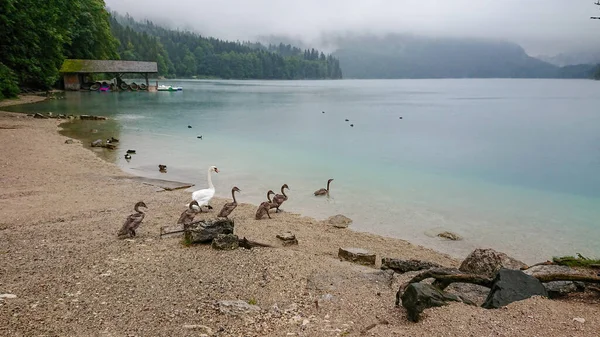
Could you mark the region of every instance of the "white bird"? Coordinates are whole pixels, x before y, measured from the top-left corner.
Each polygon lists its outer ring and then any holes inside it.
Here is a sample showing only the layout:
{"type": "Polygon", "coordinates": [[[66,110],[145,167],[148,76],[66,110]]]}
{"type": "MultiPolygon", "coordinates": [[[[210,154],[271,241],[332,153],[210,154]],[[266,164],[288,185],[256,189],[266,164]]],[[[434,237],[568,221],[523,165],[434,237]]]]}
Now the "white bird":
{"type": "Polygon", "coordinates": [[[210,166],[208,170],[207,181],[208,179],[208,188],[195,191],[192,194],[192,199],[198,202],[199,207],[206,205],[209,209],[213,209],[208,203],[213,197],[215,193],[215,188],[212,182],[211,176],[211,172],[219,173],[218,167],[214,166],[210,166]]]}

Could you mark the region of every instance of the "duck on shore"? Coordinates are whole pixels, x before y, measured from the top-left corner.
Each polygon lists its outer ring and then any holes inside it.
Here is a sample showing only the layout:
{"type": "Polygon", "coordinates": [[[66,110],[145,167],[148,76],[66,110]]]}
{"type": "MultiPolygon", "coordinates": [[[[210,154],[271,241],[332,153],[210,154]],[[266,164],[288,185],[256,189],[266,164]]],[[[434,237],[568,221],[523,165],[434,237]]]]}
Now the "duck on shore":
{"type": "Polygon", "coordinates": [[[130,160],[132,158],[130,154],[126,153],[124,156],[124,157],[126,160],[130,160]]]}
{"type": "Polygon", "coordinates": [[[315,197],[316,196],[329,195],[330,185],[330,183],[335,179],[329,179],[327,182],[327,188],[322,188],[314,192],[315,197]]]}
{"type": "Polygon", "coordinates": [[[270,197],[271,194],[275,194],[276,193],[271,190],[270,189],[267,193],[267,200],[269,201],[262,202],[259,206],[255,215],[255,220],[259,220],[265,215],[263,214],[267,214],[268,218],[271,219],[269,212],[269,210],[273,204],[273,203],[270,197]]]}
{"type": "Polygon", "coordinates": [[[121,229],[119,230],[118,235],[120,237],[127,235],[131,237],[135,237],[137,228],[140,226],[146,214],[138,208],[142,207],[147,208],[146,204],[142,201],[135,204],[134,209],[136,213],[129,215],[126,220],[121,229]]]}
{"type": "Polygon", "coordinates": [[[237,206],[238,205],[235,196],[235,192],[241,192],[241,191],[238,187],[234,186],[231,191],[232,195],[233,202],[227,203],[225,204],[218,215],[218,217],[222,217],[227,218],[231,213],[237,206]]]}
{"type": "Polygon", "coordinates": [[[287,184],[283,184],[281,188],[281,194],[277,194],[273,197],[273,201],[270,207],[271,208],[276,208],[276,213],[280,213],[280,207],[284,202],[288,200],[288,196],[286,195],[284,190],[286,189],[290,190],[287,184]]]}
{"type": "Polygon", "coordinates": [[[197,201],[193,200],[188,206],[188,209],[187,209],[181,214],[179,220],[178,218],[177,224],[181,224],[185,225],[189,223],[193,222],[194,218],[197,213],[202,213],[202,209],[199,206],[197,201]]]}

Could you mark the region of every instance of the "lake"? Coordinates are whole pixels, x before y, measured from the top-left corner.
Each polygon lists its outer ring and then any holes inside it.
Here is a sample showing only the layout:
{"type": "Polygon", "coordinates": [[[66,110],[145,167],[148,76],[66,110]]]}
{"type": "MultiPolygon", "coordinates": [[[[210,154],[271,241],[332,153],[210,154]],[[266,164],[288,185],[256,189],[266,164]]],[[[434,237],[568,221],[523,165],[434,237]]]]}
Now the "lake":
{"type": "Polygon", "coordinates": [[[76,133],[87,140],[114,136],[120,139],[120,149],[107,156],[128,172],[149,177],[194,182],[197,188],[205,188],[207,166],[216,165],[222,173],[212,175],[219,196],[228,197],[234,184],[242,190],[237,201],[259,204],[268,189],[278,190],[283,183],[290,185],[289,200],[282,209],[322,219],[340,213],[353,219],[352,229],[397,237],[460,257],[477,247],[492,247],[531,263],[548,259],[556,255],[600,255],[600,82],[584,80],[461,80],[241,81],[183,80],[160,83],[184,86],[183,92],[67,93],[66,98],[11,108],[23,112],[44,112],[106,115],[113,119],[106,122],[71,123],[65,133],[76,133]],[[455,232],[465,239],[455,242],[441,240],[434,235],[443,230],[455,232]],[[330,197],[313,197],[313,191],[325,186],[328,178],[333,178],[330,197]],[[130,148],[138,151],[128,163],[122,155],[130,148]],[[158,173],[158,164],[168,165],[168,174],[158,173]]]}

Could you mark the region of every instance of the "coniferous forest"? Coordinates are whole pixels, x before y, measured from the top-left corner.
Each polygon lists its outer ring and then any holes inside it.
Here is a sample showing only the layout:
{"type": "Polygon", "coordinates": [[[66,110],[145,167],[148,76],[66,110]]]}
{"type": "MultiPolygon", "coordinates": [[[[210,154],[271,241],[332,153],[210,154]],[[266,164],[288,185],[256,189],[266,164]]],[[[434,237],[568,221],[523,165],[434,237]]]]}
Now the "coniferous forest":
{"type": "Polygon", "coordinates": [[[170,77],[207,77],[231,79],[338,79],[342,77],[339,61],[335,58],[313,49],[303,50],[288,45],[266,46],[256,43],[231,42],[202,36],[192,32],[171,30],[157,26],[150,22],[138,22],[129,16],[123,16],[106,11],[104,0],[58,0],[48,1],[26,0],[3,0],[0,5],[0,91],[0,98],[16,96],[22,88],[47,89],[57,84],[61,65],[65,58],[88,59],[114,59],[152,61],[158,62],[159,75],[170,77]]]}

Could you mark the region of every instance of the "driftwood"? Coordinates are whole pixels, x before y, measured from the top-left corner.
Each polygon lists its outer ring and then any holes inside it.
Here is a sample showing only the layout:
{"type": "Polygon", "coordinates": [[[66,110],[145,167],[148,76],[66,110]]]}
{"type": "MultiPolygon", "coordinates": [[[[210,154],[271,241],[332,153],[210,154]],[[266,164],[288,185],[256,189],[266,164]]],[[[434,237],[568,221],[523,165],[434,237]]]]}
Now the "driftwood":
{"type": "Polygon", "coordinates": [[[273,246],[267,244],[251,241],[244,237],[245,238],[239,240],[239,247],[245,248],[246,249],[250,249],[258,247],[262,247],[273,248],[273,246]]]}

